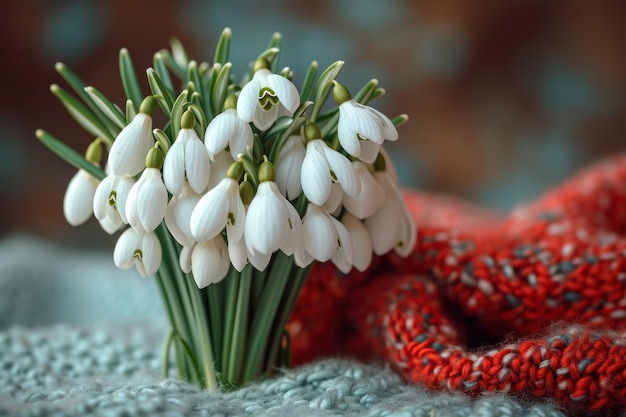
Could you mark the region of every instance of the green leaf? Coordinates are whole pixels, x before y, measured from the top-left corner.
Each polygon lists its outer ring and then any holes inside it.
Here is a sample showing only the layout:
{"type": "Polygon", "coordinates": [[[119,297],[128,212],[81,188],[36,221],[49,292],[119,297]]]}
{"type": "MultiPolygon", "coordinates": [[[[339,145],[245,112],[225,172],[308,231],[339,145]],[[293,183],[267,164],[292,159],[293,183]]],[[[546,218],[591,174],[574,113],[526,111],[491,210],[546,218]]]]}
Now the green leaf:
{"type": "Polygon", "coordinates": [[[94,87],[89,86],[85,88],[85,91],[98,108],[119,128],[115,134],[119,133],[119,131],[125,127],[127,123],[124,114],[120,108],[108,100],[108,98],[94,87]]]}
{"type": "Polygon", "coordinates": [[[373,95],[377,89],[382,90],[378,86],[378,79],[372,79],[367,83],[354,95],[353,99],[361,104],[365,104],[371,100],[373,95]]]}
{"type": "Polygon", "coordinates": [[[189,93],[188,90],[183,90],[178,97],[174,103],[171,114],[170,118],[171,124],[171,136],[174,140],[177,136],[180,129],[181,119],[184,112],[188,103],[187,98],[189,93]]]}
{"type": "Polygon", "coordinates": [[[192,59],[189,63],[187,71],[187,80],[189,87],[188,87],[192,92],[194,91],[201,92],[203,87],[203,82],[199,74],[198,65],[196,61],[192,59]],[[193,88],[191,87],[193,84],[193,88]]]}
{"type": "Polygon", "coordinates": [[[130,99],[135,105],[139,105],[142,101],[143,97],[139,83],[135,71],[133,63],[128,50],[125,48],[121,48],[119,55],[119,67],[120,75],[125,93],[128,99],[130,99]]]}
{"type": "Polygon", "coordinates": [[[186,73],[186,67],[184,68],[180,67],[175,60],[170,51],[164,49],[158,52],[162,55],[161,56],[163,61],[167,67],[179,80],[183,81],[185,77],[186,73]]]}
{"type": "Polygon", "coordinates": [[[171,141],[169,137],[167,136],[163,130],[156,128],[157,129],[153,129],[153,134],[157,142],[160,143],[164,153],[168,153],[167,152],[171,146],[171,141]]]}
{"type": "Polygon", "coordinates": [[[207,126],[207,122],[205,118],[203,110],[201,105],[196,104],[197,101],[199,101],[200,95],[195,92],[192,95],[192,103],[187,107],[192,110],[198,122],[195,127],[197,133],[200,138],[203,138],[207,126]]]}
{"type": "Polygon", "coordinates": [[[86,107],[73,97],[67,92],[54,83],[50,88],[51,92],[59,99],[68,112],[77,122],[83,128],[94,136],[103,138],[111,144],[115,137],[110,133],[98,118],[86,107]]]}
{"type": "Polygon", "coordinates": [[[406,114],[401,114],[391,119],[391,122],[395,125],[393,126],[398,127],[402,125],[408,121],[409,120],[409,116],[406,114]]]}
{"type": "Polygon", "coordinates": [[[134,104],[131,100],[127,100],[126,103],[126,124],[130,123],[137,114],[138,112],[135,105],[134,104]]]}
{"type": "Polygon", "coordinates": [[[334,81],[340,73],[344,63],[343,61],[336,61],[327,68],[320,76],[315,89],[314,100],[314,104],[310,120],[315,122],[319,113],[327,98],[334,81]]]}
{"type": "Polygon", "coordinates": [[[230,28],[225,28],[222,32],[218,41],[216,47],[214,58],[214,63],[222,65],[229,61],[230,45],[232,36],[232,32],[230,28]]]}
{"type": "Polygon", "coordinates": [[[174,91],[174,89],[163,52],[159,51],[154,54],[153,59],[153,66],[154,70],[162,82],[165,87],[171,91],[174,91]]]}
{"type": "Polygon", "coordinates": [[[248,154],[242,154],[240,157],[244,167],[244,171],[248,174],[248,179],[256,191],[259,185],[258,178],[258,169],[256,165],[252,159],[248,154]]]}
{"type": "Polygon", "coordinates": [[[40,129],[35,132],[37,137],[48,149],[71,165],[78,169],[83,169],[99,180],[105,179],[106,175],[104,171],[89,161],[85,159],[85,157],[77,152],[73,149],[43,130],[40,129]]]}
{"type": "Polygon", "coordinates": [[[211,97],[211,101],[210,103],[213,114],[219,114],[223,110],[224,102],[227,96],[230,79],[232,64],[229,62],[222,66],[218,73],[212,86],[211,97]]]}
{"type": "Polygon", "coordinates": [[[171,48],[173,61],[174,61],[176,65],[180,68],[181,72],[181,81],[184,76],[185,70],[188,66],[189,62],[189,58],[187,53],[179,39],[173,37],[170,41],[171,48]]]}
{"type": "Polygon", "coordinates": [[[270,59],[268,58],[271,64],[271,72],[276,73],[278,68],[279,62],[279,53],[282,39],[282,35],[278,32],[275,32],[272,36],[269,42],[268,46],[268,50],[277,50],[276,54],[270,59]]]}
{"type": "Polygon", "coordinates": [[[311,95],[317,74],[319,69],[319,65],[317,61],[312,61],[305,75],[302,85],[300,89],[300,98],[301,102],[307,101],[307,100],[311,99],[310,95],[311,95]]]}
{"type": "Polygon", "coordinates": [[[159,105],[169,118],[171,113],[174,100],[173,93],[165,85],[161,79],[153,68],[148,68],[146,71],[148,82],[152,93],[156,99],[159,105]]]}

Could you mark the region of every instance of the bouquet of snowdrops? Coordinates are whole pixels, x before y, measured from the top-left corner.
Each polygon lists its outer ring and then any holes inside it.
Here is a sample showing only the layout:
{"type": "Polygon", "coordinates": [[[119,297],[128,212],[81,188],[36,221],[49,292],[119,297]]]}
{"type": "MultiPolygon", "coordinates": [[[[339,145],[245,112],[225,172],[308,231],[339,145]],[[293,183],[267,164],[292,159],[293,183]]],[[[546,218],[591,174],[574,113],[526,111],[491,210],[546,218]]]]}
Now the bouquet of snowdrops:
{"type": "Polygon", "coordinates": [[[341,272],[367,269],[373,256],[393,250],[406,257],[415,244],[416,229],[402,199],[392,165],[382,147],[385,140],[398,140],[397,126],[408,119],[404,114],[391,119],[366,104],[385,92],[374,79],[353,95],[337,79],[344,63],[338,60],[318,75],[318,62],[311,62],[299,90],[293,83],[292,70],[278,67],[280,35],[274,34],[267,50],[258,55],[237,83],[229,59],[231,30],[225,29],[218,41],[213,64],[191,61],[180,43],[172,40],[172,48],[154,53],[153,67],[146,70],[150,95],[144,96],[128,51],[122,48],[119,58],[121,80],[128,100],[121,108],[94,87],[87,86],[62,63],[55,67],[76,95],[54,84],[50,88],[71,115],[92,137],[83,156],[41,129],[36,136],[52,151],[79,169],[70,181],[64,199],[64,215],[71,225],[80,225],[93,215],[108,234],[120,233],[112,255],[116,265],[124,270],[134,266],[143,277],[154,276],[162,295],[171,330],[166,341],[163,367],[166,376],[172,362],[180,376],[210,389],[236,387],[286,364],[289,352],[289,335],[284,328],[313,262],[333,262],[341,272]],[[153,117],[158,106],[167,119],[162,127],[154,127],[153,117]],[[103,164],[103,149],[108,156],[103,164]]]}

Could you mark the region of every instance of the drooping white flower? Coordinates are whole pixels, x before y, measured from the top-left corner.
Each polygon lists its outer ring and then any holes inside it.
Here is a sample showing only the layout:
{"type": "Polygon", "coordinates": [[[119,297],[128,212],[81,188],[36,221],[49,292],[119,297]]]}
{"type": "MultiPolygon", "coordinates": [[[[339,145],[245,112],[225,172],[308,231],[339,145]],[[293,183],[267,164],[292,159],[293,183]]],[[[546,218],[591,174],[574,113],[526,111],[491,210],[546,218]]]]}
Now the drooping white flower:
{"type": "Polygon", "coordinates": [[[209,181],[210,173],[210,162],[204,146],[193,127],[193,123],[186,121],[191,117],[194,123],[195,119],[193,114],[189,109],[183,116],[182,127],[179,132],[176,139],[165,156],[163,167],[163,180],[168,190],[175,196],[181,193],[185,179],[196,193],[202,193],[206,188],[209,181]]]}
{"type": "Polygon", "coordinates": [[[95,191],[93,202],[93,207],[94,215],[102,227],[107,233],[112,234],[118,230],[122,224],[127,224],[126,209],[127,198],[134,181],[130,176],[126,175],[122,176],[113,175],[109,175],[100,182],[95,191]]]}
{"type": "Polygon", "coordinates": [[[192,251],[191,258],[191,271],[197,286],[200,289],[207,287],[210,283],[216,283],[222,280],[227,274],[230,264],[227,248],[223,238],[220,235],[210,240],[196,244],[192,251]]]}
{"type": "Polygon", "coordinates": [[[384,192],[366,165],[360,161],[353,161],[352,165],[361,185],[359,194],[353,196],[345,194],[342,201],[345,208],[360,219],[364,219],[374,214],[382,203],[384,196],[384,192]]]}
{"type": "Polygon", "coordinates": [[[334,256],[339,248],[341,248],[349,264],[352,265],[353,255],[353,248],[350,236],[344,225],[328,213],[321,207],[314,204],[308,204],[302,227],[304,246],[305,250],[315,259],[321,262],[326,262],[334,256]]]}
{"type": "Polygon", "coordinates": [[[383,202],[379,208],[371,217],[367,218],[364,222],[370,234],[374,251],[377,255],[381,255],[393,249],[400,255],[404,257],[409,255],[414,248],[416,239],[416,226],[414,220],[405,204],[401,193],[389,174],[385,171],[376,171],[373,175],[376,180],[383,190],[385,195],[383,202]]]}
{"type": "Polygon", "coordinates": [[[347,153],[367,163],[374,162],[380,147],[385,140],[394,141],[398,139],[397,130],[389,118],[374,108],[361,104],[352,99],[347,89],[342,85],[336,82],[333,90],[333,94],[339,106],[338,137],[341,145],[347,153]]]}
{"type": "Polygon", "coordinates": [[[227,176],[214,188],[206,193],[199,201],[192,213],[190,219],[190,230],[193,237],[198,241],[205,241],[213,238],[218,235],[225,229],[228,237],[228,241],[236,241],[240,239],[244,232],[246,214],[245,213],[244,206],[239,193],[239,185],[237,181],[227,176]]]}
{"type": "Polygon", "coordinates": [[[164,218],[167,207],[167,190],[162,179],[160,170],[152,167],[147,167],[143,172],[140,178],[130,189],[126,203],[126,214],[128,222],[137,232],[150,232],[154,231],[164,218]]]}
{"type": "Polygon", "coordinates": [[[190,218],[193,211],[201,197],[201,195],[195,192],[187,182],[185,182],[181,192],[178,196],[173,195],[168,204],[165,216],[165,222],[168,229],[174,238],[184,247],[191,247],[196,241],[193,237],[190,228],[190,218]]]}
{"type": "Polygon", "coordinates": [[[236,159],[240,153],[245,153],[253,144],[253,133],[250,124],[239,117],[235,108],[229,108],[212,119],[206,129],[204,143],[209,156],[213,160],[216,155],[224,150],[228,147],[233,159],[236,159]]]}
{"type": "Polygon", "coordinates": [[[63,205],[63,209],[64,215],[69,224],[73,226],[77,226],[84,223],[90,217],[93,212],[93,202],[96,189],[100,181],[83,169],[79,169],[69,182],[64,196],[63,205]]]}
{"type": "Polygon", "coordinates": [[[223,151],[213,156],[211,167],[211,173],[208,185],[206,190],[210,190],[217,186],[226,175],[228,170],[235,160],[229,151],[223,151]]]}
{"type": "Polygon", "coordinates": [[[247,212],[245,226],[245,239],[250,248],[263,254],[270,254],[280,249],[287,255],[291,255],[297,247],[298,232],[301,227],[301,220],[296,210],[291,204],[280,192],[275,182],[271,181],[264,181],[260,184],[247,212]]]}
{"type": "Polygon", "coordinates": [[[237,103],[237,113],[242,120],[246,122],[252,122],[259,130],[265,131],[276,121],[282,105],[290,114],[294,112],[300,103],[300,99],[298,91],[294,84],[286,78],[278,74],[273,74],[269,69],[269,62],[264,59],[259,59],[255,64],[255,72],[253,78],[242,87],[237,103]]]}
{"type": "Polygon", "coordinates": [[[162,255],[162,249],[158,239],[153,232],[147,233],[139,233],[132,228],[129,228],[121,234],[114,248],[114,262],[117,267],[121,269],[128,269],[134,266],[143,277],[147,277],[155,274],[160,266],[162,255]]]}
{"type": "Polygon", "coordinates": [[[152,133],[152,115],[155,105],[154,97],[148,96],[141,105],[140,111],[127,126],[125,126],[115,139],[110,149],[108,159],[108,164],[111,174],[135,176],[145,167],[145,159],[148,152],[154,145],[154,139],[152,133]]]}
{"type": "Polygon", "coordinates": [[[306,152],[302,139],[299,135],[291,135],[286,140],[282,147],[277,161],[276,170],[276,182],[282,194],[286,196],[288,200],[293,200],[301,194],[302,188],[300,177],[303,162],[306,152]]]}
{"type": "Polygon", "coordinates": [[[228,249],[230,260],[233,266],[240,273],[248,262],[256,269],[261,272],[265,270],[269,264],[273,253],[264,254],[258,251],[256,251],[247,243],[244,235],[240,240],[232,242],[230,240],[228,244],[228,249]]]}
{"type": "Polygon", "coordinates": [[[357,195],[360,191],[360,183],[349,160],[342,154],[332,149],[322,139],[314,139],[307,142],[306,153],[302,164],[301,177],[302,189],[306,197],[313,203],[317,205],[324,205],[330,196],[331,192],[331,183],[336,181],[340,183],[345,193],[349,195],[357,195]]]}
{"type": "Polygon", "coordinates": [[[353,247],[353,257],[352,262],[349,262],[347,257],[342,251],[338,251],[336,255],[332,258],[333,262],[342,272],[347,273],[349,270],[348,265],[354,266],[358,270],[362,272],[368,268],[371,262],[373,253],[372,242],[371,238],[367,229],[363,222],[349,212],[345,212],[341,219],[341,222],[349,233],[353,247]]]}

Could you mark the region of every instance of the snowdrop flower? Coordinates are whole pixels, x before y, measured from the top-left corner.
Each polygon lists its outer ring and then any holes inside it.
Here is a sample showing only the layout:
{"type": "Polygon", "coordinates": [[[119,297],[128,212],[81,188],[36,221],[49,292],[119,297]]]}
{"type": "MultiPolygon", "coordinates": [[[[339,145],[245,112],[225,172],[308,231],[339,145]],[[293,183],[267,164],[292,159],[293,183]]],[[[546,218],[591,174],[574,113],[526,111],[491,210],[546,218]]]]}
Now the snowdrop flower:
{"type": "Polygon", "coordinates": [[[292,255],[298,246],[299,233],[302,225],[301,220],[297,212],[290,202],[281,194],[274,180],[275,176],[272,164],[266,160],[259,169],[259,185],[256,194],[251,202],[246,216],[245,227],[245,236],[246,242],[250,249],[265,254],[272,253],[279,249],[288,255],[292,255]]]}
{"type": "Polygon", "coordinates": [[[207,287],[210,283],[216,283],[225,278],[230,266],[230,262],[226,245],[222,236],[218,236],[210,240],[199,243],[193,248],[191,256],[191,271],[197,286],[200,289],[207,287]]]}
{"type": "Polygon", "coordinates": [[[297,135],[292,135],[287,138],[280,151],[276,167],[276,182],[282,194],[286,196],[288,200],[293,200],[301,194],[302,188],[300,177],[302,166],[306,151],[301,137],[297,135]]]}
{"type": "Polygon", "coordinates": [[[191,233],[189,220],[193,211],[202,196],[195,192],[185,180],[181,193],[177,196],[173,195],[167,206],[165,217],[165,222],[168,229],[174,238],[184,247],[190,247],[196,242],[191,233]]]}
{"type": "Polygon", "coordinates": [[[93,200],[96,189],[100,181],[81,168],[72,178],[68,184],[63,202],[63,209],[64,215],[68,223],[73,226],[77,226],[84,223],[90,217],[93,212],[93,200]]]}
{"type": "Polygon", "coordinates": [[[307,141],[306,153],[302,164],[301,175],[302,190],[307,198],[313,203],[320,206],[326,202],[331,194],[331,182],[339,182],[346,194],[354,196],[360,192],[360,183],[349,160],[340,153],[330,148],[321,138],[321,133],[315,124],[310,123],[305,126],[305,135],[307,141]]]}
{"type": "Polygon", "coordinates": [[[162,250],[158,239],[154,233],[139,233],[132,228],[129,228],[121,234],[114,248],[114,262],[117,267],[121,269],[128,269],[134,266],[143,277],[147,277],[155,274],[160,266],[162,255],[162,250]]]}
{"type": "Polygon", "coordinates": [[[190,230],[194,238],[198,241],[205,241],[213,238],[226,229],[228,242],[240,240],[244,232],[246,214],[240,194],[238,181],[243,171],[243,165],[240,161],[233,163],[226,177],[214,188],[209,191],[199,200],[190,217],[190,230]]]}
{"type": "Polygon", "coordinates": [[[372,216],[383,202],[384,195],[384,191],[375,179],[366,165],[360,161],[353,161],[352,165],[361,185],[361,192],[354,196],[345,194],[343,198],[343,204],[346,209],[360,219],[364,219],[372,216]]]}
{"type": "Polygon", "coordinates": [[[257,251],[248,244],[245,235],[237,241],[228,243],[228,251],[231,263],[237,271],[241,272],[248,262],[258,271],[263,272],[268,266],[272,256],[271,252],[265,254],[257,251]]]}
{"type": "Polygon", "coordinates": [[[140,111],[127,126],[124,127],[113,143],[110,149],[108,159],[108,164],[111,174],[116,175],[125,175],[134,176],[143,170],[146,156],[148,152],[154,145],[154,139],[152,133],[152,115],[154,111],[156,103],[154,98],[150,96],[145,98],[140,107],[140,111]]]}
{"type": "Polygon", "coordinates": [[[326,262],[334,256],[340,247],[349,265],[353,263],[353,248],[349,233],[345,227],[337,219],[332,216],[321,207],[314,204],[308,204],[306,213],[303,219],[302,233],[303,231],[304,249],[316,260],[322,262],[326,262]]]}
{"type": "Polygon", "coordinates": [[[210,161],[203,144],[194,129],[195,121],[195,117],[192,111],[188,109],[182,116],[181,127],[176,139],[166,154],[163,166],[163,178],[165,185],[172,195],[179,195],[183,187],[185,179],[196,193],[202,193],[206,188],[209,180],[210,172],[210,161]]]}
{"type": "Polygon", "coordinates": [[[150,150],[146,159],[146,167],[138,181],[130,189],[126,203],[126,214],[128,222],[137,232],[150,232],[154,231],[164,218],[167,207],[167,190],[162,179],[160,169],[163,159],[161,152],[156,146],[150,150]]]}
{"type": "MultiPolygon", "coordinates": [[[[372,259],[372,240],[366,227],[363,222],[349,212],[345,212],[341,220],[341,222],[349,233],[353,247],[353,258],[351,264],[358,270],[362,272],[368,268],[372,259]]],[[[346,267],[350,264],[343,251],[338,251],[335,257],[332,258],[333,262],[343,273],[347,273],[350,269],[346,267]]]]}
{"type": "Polygon", "coordinates": [[[126,175],[122,176],[113,175],[109,175],[100,182],[95,191],[93,202],[93,209],[94,215],[102,227],[108,234],[112,234],[118,230],[122,224],[128,224],[125,210],[127,198],[134,181],[130,176],[126,175]]]}
{"type": "Polygon", "coordinates": [[[394,141],[398,139],[397,130],[389,118],[377,110],[359,103],[352,99],[350,93],[342,84],[335,82],[333,93],[335,99],[339,106],[338,137],[341,145],[347,153],[367,163],[372,163],[378,154],[380,146],[385,140],[394,141]]]}
{"type": "MultiPolygon", "coordinates": [[[[393,249],[401,256],[405,257],[409,255],[414,248],[416,239],[416,226],[414,220],[405,204],[401,193],[391,177],[385,170],[378,170],[374,172],[374,177],[384,191],[385,196],[383,202],[377,211],[371,217],[367,218],[364,222],[370,234],[374,251],[377,255],[381,255],[393,249]]],[[[377,164],[383,160],[382,156],[377,159],[377,164]]]]}
{"type": "Polygon", "coordinates": [[[230,152],[226,151],[222,151],[215,155],[214,154],[211,164],[211,173],[208,185],[206,190],[210,190],[217,186],[221,180],[225,177],[230,167],[235,161],[232,156],[230,152]]]}
{"type": "Polygon", "coordinates": [[[268,129],[277,119],[282,105],[289,113],[293,113],[297,108],[300,102],[299,92],[290,80],[280,75],[271,73],[269,63],[266,59],[262,58],[255,62],[254,73],[253,79],[243,86],[237,102],[237,113],[242,120],[246,122],[252,122],[259,130],[264,131],[268,129]]]}
{"type": "Polygon", "coordinates": [[[206,128],[204,141],[209,157],[213,160],[216,155],[228,147],[233,159],[237,159],[239,154],[244,153],[251,149],[253,144],[253,133],[250,124],[240,118],[237,112],[236,107],[237,100],[236,96],[232,95],[226,99],[224,112],[216,115],[206,128]]]}

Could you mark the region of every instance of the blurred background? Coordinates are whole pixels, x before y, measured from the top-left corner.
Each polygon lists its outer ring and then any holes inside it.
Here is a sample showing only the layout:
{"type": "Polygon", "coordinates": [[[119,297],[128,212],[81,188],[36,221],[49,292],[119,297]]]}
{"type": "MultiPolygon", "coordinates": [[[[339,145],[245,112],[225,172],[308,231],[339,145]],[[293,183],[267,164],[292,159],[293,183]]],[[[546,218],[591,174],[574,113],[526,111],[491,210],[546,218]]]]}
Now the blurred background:
{"type": "Polygon", "coordinates": [[[62,202],[65,187],[75,170],[45,150],[33,134],[40,127],[82,152],[92,138],[75,124],[49,90],[50,83],[64,84],[53,68],[60,60],[118,104],[124,103],[117,62],[119,48],[128,47],[139,73],[151,65],[153,53],[168,46],[170,37],[179,37],[195,60],[212,60],[215,43],[224,26],[233,30],[231,59],[236,77],[259,52],[264,49],[274,31],[283,33],[281,64],[291,67],[298,86],[311,60],[319,60],[321,69],[339,58],[347,62],[339,78],[354,92],[371,78],[377,78],[388,94],[372,104],[390,116],[407,112],[411,120],[400,128],[400,141],[388,145],[403,185],[430,192],[451,194],[503,212],[539,195],[590,163],[624,150],[626,66],[626,3],[619,0],[516,1],[484,0],[471,1],[349,0],[286,1],[118,0],[29,0],[5,3],[0,34],[1,78],[0,103],[0,180],[2,185],[0,235],[29,233],[63,243],[112,247],[112,241],[93,221],[74,229],[63,219],[62,202]]]}

